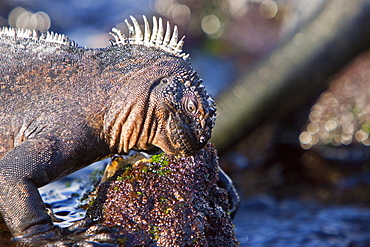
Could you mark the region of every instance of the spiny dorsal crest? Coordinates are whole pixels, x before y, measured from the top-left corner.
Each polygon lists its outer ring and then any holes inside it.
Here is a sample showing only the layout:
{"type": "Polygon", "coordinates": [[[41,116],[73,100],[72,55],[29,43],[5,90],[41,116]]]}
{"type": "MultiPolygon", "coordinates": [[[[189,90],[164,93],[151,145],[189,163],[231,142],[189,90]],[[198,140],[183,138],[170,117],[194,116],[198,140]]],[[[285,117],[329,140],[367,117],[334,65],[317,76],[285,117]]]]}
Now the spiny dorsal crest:
{"type": "Polygon", "coordinates": [[[182,53],[182,48],[184,41],[185,35],[178,42],[178,31],[177,26],[174,26],[172,37],[171,36],[171,30],[169,22],[167,22],[166,31],[164,35],[164,31],[162,18],[157,19],[154,15],[153,18],[153,28],[151,32],[150,28],[149,23],[146,17],[147,16],[143,16],[144,24],[144,34],[141,28],[136,19],[132,16],[130,16],[132,24],[125,18],[125,22],[129,30],[128,38],[119,30],[115,28],[112,28],[112,32],[110,33],[115,39],[110,41],[112,45],[124,45],[128,44],[139,45],[143,45],[149,47],[155,47],[161,49],[185,60],[189,57],[189,54],[182,53]]]}
{"type": "Polygon", "coordinates": [[[69,39],[66,35],[47,31],[48,32],[43,32],[36,30],[25,29],[21,28],[3,27],[0,32],[0,37],[2,36],[6,36],[16,38],[23,38],[35,40],[40,41],[44,41],[50,43],[55,43],[57,44],[70,46],[77,47],[77,44],[73,41],[69,39]]]}

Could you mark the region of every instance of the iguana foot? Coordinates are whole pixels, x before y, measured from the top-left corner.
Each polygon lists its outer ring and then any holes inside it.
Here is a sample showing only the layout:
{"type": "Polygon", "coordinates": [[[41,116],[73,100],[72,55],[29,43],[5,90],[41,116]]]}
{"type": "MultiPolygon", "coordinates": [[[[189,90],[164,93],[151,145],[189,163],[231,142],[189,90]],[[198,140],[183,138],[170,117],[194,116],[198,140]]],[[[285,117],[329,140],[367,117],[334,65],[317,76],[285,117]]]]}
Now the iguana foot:
{"type": "Polygon", "coordinates": [[[230,177],[219,167],[219,186],[223,188],[227,191],[229,199],[230,209],[229,208],[229,213],[233,219],[236,213],[239,208],[241,201],[240,197],[230,177]]]}
{"type": "Polygon", "coordinates": [[[16,237],[12,239],[22,246],[44,246],[51,247],[55,246],[61,247],[84,246],[102,246],[106,247],[113,246],[119,246],[120,240],[124,239],[124,240],[128,239],[127,236],[123,236],[117,232],[114,228],[111,228],[97,224],[89,219],[84,219],[69,228],[61,228],[55,225],[51,230],[44,232],[31,235],[24,235],[16,237]]]}
{"type": "Polygon", "coordinates": [[[45,232],[38,232],[30,234],[27,234],[19,236],[13,238],[13,241],[23,244],[27,244],[29,246],[42,246],[50,242],[56,241],[67,237],[72,233],[67,229],[65,228],[61,228],[57,226],[54,226],[53,228],[45,232]]]}

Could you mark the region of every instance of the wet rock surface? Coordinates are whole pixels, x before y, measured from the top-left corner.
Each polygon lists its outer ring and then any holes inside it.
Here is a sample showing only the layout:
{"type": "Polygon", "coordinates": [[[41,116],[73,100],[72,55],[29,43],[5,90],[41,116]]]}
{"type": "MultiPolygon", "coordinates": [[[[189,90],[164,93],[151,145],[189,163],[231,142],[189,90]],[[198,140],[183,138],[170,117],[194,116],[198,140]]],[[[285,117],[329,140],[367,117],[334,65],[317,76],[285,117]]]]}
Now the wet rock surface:
{"type": "Polygon", "coordinates": [[[153,156],[149,159],[138,160],[134,165],[127,164],[110,179],[99,186],[97,196],[87,213],[87,217],[100,224],[116,229],[121,236],[117,241],[128,246],[157,246],[237,246],[231,218],[228,214],[229,207],[227,191],[217,185],[219,172],[217,152],[211,145],[207,145],[204,149],[200,150],[196,155],[187,157],[178,157],[162,154],[153,156]]]}

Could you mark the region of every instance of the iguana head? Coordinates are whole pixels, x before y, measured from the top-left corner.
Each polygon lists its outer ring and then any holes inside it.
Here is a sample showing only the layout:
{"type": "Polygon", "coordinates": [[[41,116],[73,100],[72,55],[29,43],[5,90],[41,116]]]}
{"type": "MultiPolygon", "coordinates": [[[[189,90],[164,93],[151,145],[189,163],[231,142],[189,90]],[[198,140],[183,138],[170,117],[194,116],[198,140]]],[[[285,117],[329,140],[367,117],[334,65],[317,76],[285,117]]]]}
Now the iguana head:
{"type": "Polygon", "coordinates": [[[206,92],[199,76],[190,67],[180,67],[171,75],[162,77],[155,88],[154,86],[151,96],[151,102],[155,101],[156,109],[154,110],[155,120],[157,126],[152,130],[155,135],[151,143],[160,148],[167,153],[172,154],[191,154],[200,149],[207,143],[211,136],[211,131],[214,125],[216,108],[213,100],[206,92]]]}
{"type": "Polygon", "coordinates": [[[133,26],[126,20],[129,30],[129,37],[127,38],[118,30],[114,28],[112,34],[115,39],[111,41],[112,46],[122,47],[140,55],[131,55],[140,58],[136,59],[140,65],[136,66],[131,63],[130,67],[137,69],[130,78],[132,85],[137,85],[132,90],[131,95],[141,99],[127,107],[127,114],[123,113],[121,118],[126,120],[123,127],[116,125],[125,133],[120,133],[119,150],[127,152],[130,148],[147,149],[154,145],[169,154],[176,154],[189,155],[200,149],[207,143],[211,136],[211,131],[214,125],[216,116],[216,109],[214,101],[201,84],[202,80],[192,67],[187,54],[182,53],[183,38],[178,42],[176,25],[171,36],[169,23],[164,36],[162,20],[153,17],[153,29],[151,33],[148,22],[144,15],[144,35],[135,18],[131,17],[133,26]]]}

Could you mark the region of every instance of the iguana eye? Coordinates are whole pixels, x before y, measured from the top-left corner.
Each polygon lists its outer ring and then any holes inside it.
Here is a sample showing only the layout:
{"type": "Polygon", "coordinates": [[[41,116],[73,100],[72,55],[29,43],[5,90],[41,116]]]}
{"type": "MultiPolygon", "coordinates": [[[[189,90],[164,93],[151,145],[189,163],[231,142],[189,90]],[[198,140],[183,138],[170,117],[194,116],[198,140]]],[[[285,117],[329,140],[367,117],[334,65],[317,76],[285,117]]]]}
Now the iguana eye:
{"type": "Polygon", "coordinates": [[[197,105],[195,101],[189,98],[188,99],[187,101],[186,99],[185,105],[185,109],[189,112],[194,114],[195,112],[196,114],[197,109],[197,105]]]}
{"type": "Polygon", "coordinates": [[[165,84],[169,83],[168,82],[168,79],[166,78],[162,78],[160,81],[165,84]]]}

